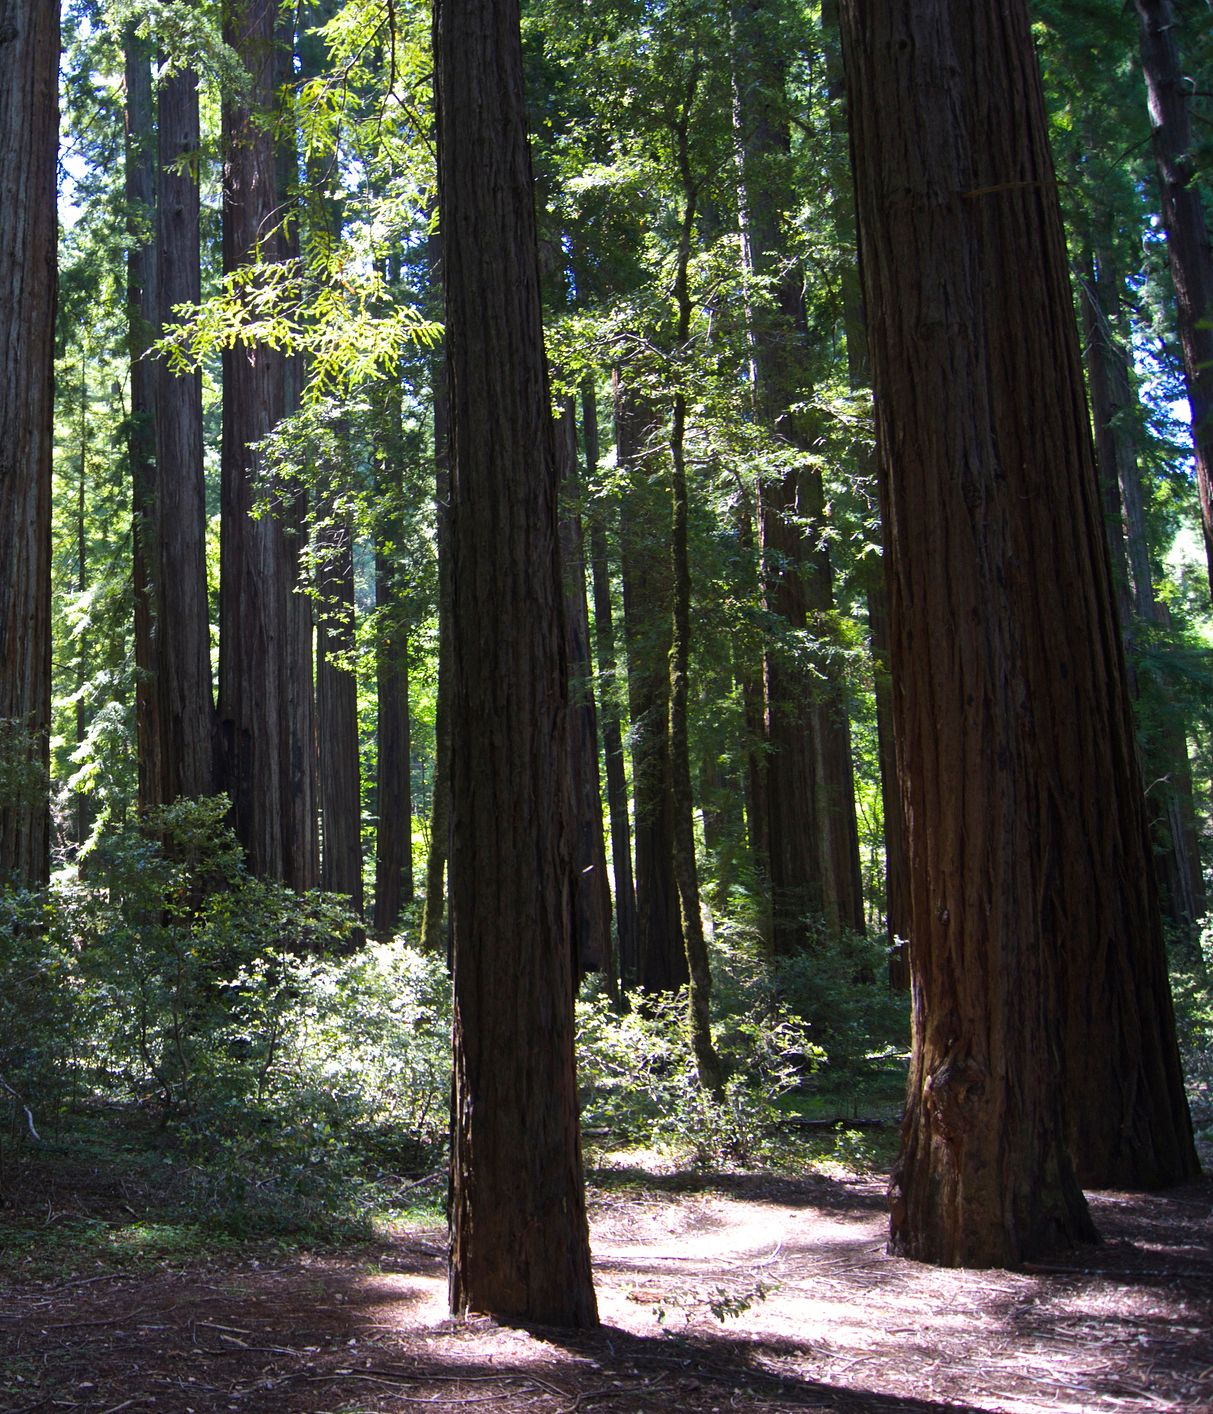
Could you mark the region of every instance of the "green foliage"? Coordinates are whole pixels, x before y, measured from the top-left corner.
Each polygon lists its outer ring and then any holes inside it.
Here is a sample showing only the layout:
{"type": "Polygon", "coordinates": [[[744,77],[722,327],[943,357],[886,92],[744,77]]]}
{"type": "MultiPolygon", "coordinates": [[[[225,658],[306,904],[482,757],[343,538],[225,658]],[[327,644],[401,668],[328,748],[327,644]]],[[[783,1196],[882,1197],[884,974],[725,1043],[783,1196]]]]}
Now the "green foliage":
{"type": "Polygon", "coordinates": [[[0,1074],[28,1104],[60,1106],[68,1097],[131,1101],[159,1118],[167,1138],[190,1158],[189,1175],[199,1206],[234,1221],[287,1226],[349,1203],[361,1188],[432,1162],[445,1142],[449,1065],[449,989],[443,964],[396,941],[348,952],[354,921],[341,900],[318,894],[302,896],[247,875],[239,846],[225,823],[226,799],[187,800],[151,813],[140,826],[104,830],[78,873],[59,877],[46,896],[10,893],[0,899],[0,1074]]]}
{"type": "Polygon", "coordinates": [[[702,1165],[759,1160],[769,1151],[782,1116],[777,1101],[802,1082],[824,1056],[809,1040],[805,1027],[782,1008],[748,1010],[731,1016],[716,1028],[716,1041],[726,1076],[722,1101],[716,1101],[699,1082],[695,1061],[686,1035],[687,1001],[683,993],[628,997],[628,1010],[617,1012],[603,993],[587,993],[578,1003],[578,1048],[583,1124],[590,1135],[605,1129],[612,1144],[654,1145],[702,1165]]]}
{"type": "Polygon", "coordinates": [[[814,1040],[826,1051],[832,1070],[857,1080],[872,1064],[878,1065],[889,1053],[907,1050],[909,1021],[907,998],[888,990],[888,952],[884,939],[845,933],[833,938],[820,937],[816,944],[797,956],[778,959],[772,964],[771,985],[791,1013],[812,1022],[814,1040]]]}

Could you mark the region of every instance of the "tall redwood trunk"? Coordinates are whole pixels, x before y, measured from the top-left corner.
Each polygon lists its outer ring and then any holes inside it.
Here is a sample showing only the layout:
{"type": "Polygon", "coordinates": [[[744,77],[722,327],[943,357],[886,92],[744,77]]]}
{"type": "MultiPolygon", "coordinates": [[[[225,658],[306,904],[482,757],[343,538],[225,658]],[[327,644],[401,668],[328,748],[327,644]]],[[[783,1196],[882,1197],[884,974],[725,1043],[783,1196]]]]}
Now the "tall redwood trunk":
{"type": "MultiPolygon", "coordinates": [[[[284,354],[263,345],[223,351],[224,415],[223,423],[219,713],[225,784],[232,797],[236,830],[256,876],[281,880],[300,890],[316,886],[319,870],[310,607],[301,563],[305,512],[304,493],[275,476],[255,447],[293,407],[298,372],[284,354]],[[263,500],[268,502],[265,514],[253,514],[263,500]]],[[[257,257],[279,261],[289,254],[280,158],[274,130],[276,84],[285,76],[288,56],[277,29],[278,8],[272,0],[230,0],[225,16],[224,35],[249,72],[248,90],[224,106],[223,254],[226,273],[257,257]]]]}
{"type": "MultiPolygon", "coordinates": [[[[155,410],[155,463],[153,476],[150,603],[153,616],[151,673],[158,706],[149,723],[159,730],[141,743],[147,804],[164,804],[181,797],[213,794],[216,784],[216,729],[212,691],[209,600],[206,572],[206,527],[201,372],[174,375],[163,360],[156,365],[155,410]]],[[[199,163],[201,142],[197,76],[184,70],[165,80],[159,94],[156,286],[157,322],[162,330],[175,320],[174,306],[201,300],[199,163]]]]}
{"type": "Polygon", "coordinates": [[[597,1324],[584,1201],[573,1043],[572,797],[568,775],[568,693],[558,532],[559,473],[544,351],[518,6],[514,0],[436,0],[434,19],[439,181],[451,419],[452,749],[450,893],[454,1007],[450,1294],[452,1310],[569,1327],[597,1324]]]}
{"type": "Polygon", "coordinates": [[[1145,79],[1162,208],[1189,399],[1198,488],[1210,586],[1213,593],[1213,251],[1198,184],[1188,107],[1193,85],[1180,64],[1177,19],[1173,0],[1135,0],[1141,31],[1141,63],[1145,79]]]}
{"type": "Polygon", "coordinates": [[[0,323],[5,335],[0,343],[0,771],[5,779],[0,799],[0,880],[36,886],[49,874],[49,809],[51,480],[57,227],[56,212],[57,109],[59,42],[58,5],[30,3],[7,8],[0,57],[0,323]]]}
{"type": "Polygon", "coordinates": [[[1039,78],[1023,0],[897,0],[880,7],[844,0],[842,11],[866,305],[884,470],[896,724],[908,818],[912,899],[914,1046],[901,1152],[893,1176],[891,1242],[896,1251],[945,1264],[1010,1264],[1093,1232],[1072,1165],[1106,1183],[1186,1177],[1195,1162],[1174,1036],[1135,752],[1039,78]]]}
{"type": "Polygon", "coordinates": [[[669,733],[669,666],[672,602],[671,565],[664,549],[669,537],[668,498],[662,494],[660,467],[653,448],[660,426],[650,405],[629,391],[617,372],[613,378],[617,457],[629,480],[621,506],[621,563],[633,772],[637,948],[635,985],[645,991],[677,990],[688,978],[674,860],[674,808],[669,733]]]}

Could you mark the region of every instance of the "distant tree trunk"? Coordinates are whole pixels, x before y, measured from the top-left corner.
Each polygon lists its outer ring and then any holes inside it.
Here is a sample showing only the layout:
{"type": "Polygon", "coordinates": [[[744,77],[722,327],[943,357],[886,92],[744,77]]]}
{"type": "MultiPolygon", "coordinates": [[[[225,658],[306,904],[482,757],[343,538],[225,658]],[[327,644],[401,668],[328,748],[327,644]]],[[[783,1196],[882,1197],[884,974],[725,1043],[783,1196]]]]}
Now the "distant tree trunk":
{"type": "Polygon", "coordinates": [[[5,782],[0,798],[0,881],[36,886],[49,878],[49,807],[51,482],[57,227],[56,220],[59,30],[57,5],[44,3],[8,7],[0,50],[0,327],[5,331],[0,354],[0,772],[5,782]]]}
{"type": "MultiPolygon", "coordinates": [[[[692,589],[689,543],[689,491],[685,453],[687,395],[681,383],[674,390],[670,430],[672,628],[669,661],[669,730],[674,823],[674,864],[680,902],[689,981],[689,1029],[700,1085],[720,1099],[724,1077],[711,1033],[710,1016],[711,977],[703,925],[696,856],[689,732],[689,697],[692,589]]],[[[689,269],[696,219],[698,188],[691,171],[689,126],[693,90],[688,92],[675,132],[683,205],[674,287],[676,309],[675,348],[680,357],[688,346],[692,309],[689,287],[689,269]]]]}
{"type": "MultiPolygon", "coordinates": [[[[889,983],[896,992],[910,990],[909,948],[910,908],[905,818],[898,779],[889,664],[888,610],[883,568],[869,557],[865,582],[873,673],[885,851],[885,912],[889,954],[889,983]]],[[[845,255],[840,276],[841,313],[847,352],[848,380],[853,393],[870,388],[871,376],[858,260],[853,258],[857,245],[853,189],[847,156],[846,83],[840,44],[838,0],[822,0],[821,15],[829,105],[831,213],[835,236],[845,255]]],[[[860,474],[878,487],[881,472],[878,458],[864,449],[860,453],[860,474]]],[[[878,534],[883,547],[884,537],[882,526],[878,534]]]]}
{"type": "Polygon", "coordinates": [[[911,912],[906,824],[897,766],[892,693],[887,595],[882,564],[871,567],[867,595],[872,655],[885,844],[886,926],[889,945],[889,986],[896,991],[909,992],[911,983],[909,959],[911,912]]]}
{"type": "Polygon", "coordinates": [[[400,432],[400,390],[394,383],[387,394],[391,401],[388,429],[380,469],[380,504],[391,508],[376,548],[376,602],[381,618],[377,649],[377,798],[375,931],[384,937],[398,925],[404,905],[414,900],[412,837],[413,820],[410,705],[409,700],[407,601],[399,557],[404,532],[400,505],[403,495],[403,447],[400,432]]]}
{"type": "Polygon", "coordinates": [[[450,887],[454,1014],[450,1293],[452,1310],[567,1327],[596,1325],[578,1127],[573,1025],[572,799],[568,775],[568,694],[558,533],[559,474],[544,352],[518,7],[514,0],[436,0],[434,21],[439,181],[451,408],[452,692],[452,813],[450,887]]]}
{"type": "MultiPolygon", "coordinates": [[[[88,546],[86,530],[86,494],[88,471],[88,401],[86,360],[82,355],[80,367],[79,398],[80,433],[76,503],[77,594],[82,598],[88,586],[88,546]]],[[[87,728],[85,698],[88,652],[87,636],[81,634],[75,645],[76,667],[75,737],[77,749],[84,743],[87,728]]],[[[91,825],[90,798],[86,791],[76,791],[74,805],[75,813],[74,842],[78,851],[86,842],[91,825]]]]}
{"type": "Polygon", "coordinates": [[[138,36],[132,24],[123,33],[126,106],[125,114],[124,189],[128,210],[127,309],[131,407],[127,431],[127,450],[132,492],[132,567],[137,748],[140,806],[150,806],[159,790],[154,767],[162,734],[156,678],[154,580],[157,549],[155,505],[155,368],[147,356],[158,325],[155,271],[156,175],[150,44],[138,36]]]}
{"type": "Polygon", "coordinates": [[[1177,36],[1178,25],[1172,0],[1135,0],[1141,31],[1141,62],[1146,84],[1162,209],[1190,407],[1197,480],[1210,586],[1213,593],[1213,251],[1199,189],[1188,110],[1192,87],[1181,66],[1177,36]]]}
{"type": "Polygon", "coordinates": [[[598,769],[597,715],[593,691],[585,569],[579,501],[580,493],[574,404],[570,399],[557,425],[558,457],[561,464],[562,492],[560,546],[564,577],[566,642],[570,679],[570,771],[574,794],[574,901],[576,924],[576,963],[581,973],[600,972],[612,992],[617,987],[611,929],[611,902],[603,832],[601,791],[598,769]]]}
{"type": "MultiPolygon", "coordinates": [[[[201,372],[174,375],[163,359],[156,365],[154,494],[150,527],[155,541],[151,557],[152,675],[159,706],[148,722],[159,727],[158,735],[141,742],[149,804],[166,804],[180,797],[211,795],[216,789],[216,728],[212,691],[209,598],[206,571],[206,527],[201,372]]],[[[174,307],[201,300],[199,167],[201,143],[197,76],[184,70],[166,79],[159,94],[156,289],[157,321],[162,331],[175,321],[174,307]]]]}
{"type": "MultiPolygon", "coordinates": [[[[807,327],[800,271],[788,261],[778,199],[780,163],[790,152],[783,57],[766,28],[763,8],[751,2],[737,6],[738,36],[736,82],[744,212],[750,261],[756,274],[774,282],[773,307],[761,317],[752,313],[751,345],[758,410],[781,442],[805,454],[802,464],[759,487],[759,521],[767,605],[795,633],[824,633],[833,608],[832,567],[823,541],[824,501],[820,473],[808,457],[813,438],[804,418],[792,409],[808,396],[807,327]]],[[[765,667],[769,869],[772,894],[773,944],[777,953],[795,953],[810,940],[814,919],[824,921],[828,932],[865,929],[846,687],[830,664],[819,664],[821,685],[800,667],[801,653],[775,642],[767,651],[765,667]]]]}
{"type": "MultiPolygon", "coordinates": [[[[438,622],[439,630],[435,724],[435,762],[431,796],[430,837],[421,928],[422,944],[430,952],[441,949],[446,875],[450,828],[451,734],[451,693],[452,587],[451,582],[449,401],[445,354],[434,359],[434,425],[436,542],[438,565],[438,622]]],[[[431,278],[439,278],[436,261],[431,259],[431,278]]],[[[431,237],[432,249],[437,238],[431,237]]]]}
{"type": "MultiPolygon", "coordinates": [[[[280,880],[299,890],[315,887],[319,874],[311,615],[301,563],[305,514],[305,493],[274,474],[254,448],[293,407],[298,374],[288,356],[264,346],[223,351],[224,408],[222,462],[221,607],[219,710],[226,786],[232,796],[236,830],[255,876],[280,880]],[[268,501],[267,514],[253,515],[261,499],[268,501]]],[[[290,53],[276,32],[278,10],[272,0],[231,0],[225,17],[224,36],[250,72],[250,84],[241,100],[229,100],[223,111],[224,151],[223,240],[224,270],[229,273],[256,258],[281,261],[290,252],[283,226],[287,213],[273,123],[275,91],[290,53]]]]}
{"type": "Polygon", "coordinates": [[[898,754],[908,808],[912,899],[914,1043],[902,1146],[892,1179],[892,1248],[940,1264],[1008,1265],[1094,1232],[1067,1151],[1067,1132],[1078,1169],[1103,1181],[1160,1182],[1196,1171],[1174,1033],[1136,760],[1038,72],[1023,0],[901,0],[879,7],[843,0],[842,10],[865,292],[884,472],[898,754]]]}
{"type": "Polygon", "coordinates": [[[667,498],[662,495],[660,468],[653,446],[660,427],[651,407],[625,387],[618,373],[614,375],[614,393],[617,457],[630,482],[621,506],[621,551],[633,778],[638,950],[635,984],[643,991],[675,991],[688,980],[674,858],[674,813],[669,734],[669,663],[672,603],[669,560],[662,548],[668,544],[667,498]]]}
{"type": "MultiPolygon", "coordinates": [[[[635,985],[638,959],[636,895],[632,868],[630,828],[620,714],[616,692],[617,663],[607,533],[604,518],[607,509],[600,505],[590,519],[590,541],[598,676],[602,687],[600,708],[615,891],[614,908],[619,947],[619,978],[624,987],[635,985]]],[[[596,475],[599,453],[596,390],[588,381],[582,392],[582,414],[587,475],[591,482],[596,475]]]]}
{"type": "MultiPolygon", "coordinates": [[[[1132,429],[1135,403],[1128,354],[1120,336],[1119,280],[1109,254],[1087,251],[1081,283],[1086,360],[1104,516],[1119,619],[1129,660],[1128,683],[1135,698],[1143,689],[1131,660],[1139,623],[1165,624],[1167,611],[1154,597],[1140,473],[1132,429]]],[[[1150,715],[1142,745],[1156,870],[1167,921],[1187,935],[1189,950],[1198,956],[1193,929],[1205,911],[1205,895],[1198,847],[1186,732],[1182,712],[1162,682],[1153,689],[1158,704],[1150,715]]]]}
{"type": "Polygon", "coordinates": [[[318,605],[316,619],[316,712],[318,755],[318,780],[322,845],[320,883],[323,890],[348,896],[353,910],[361,916],[363,905],[360,764],[357,710],[357,684],[353,658],[355,650],[355,606],[353,556],[353,527],[348,516],[337,514],[331,501],[321,509],[322,528],[319,535],[318,605]]]}

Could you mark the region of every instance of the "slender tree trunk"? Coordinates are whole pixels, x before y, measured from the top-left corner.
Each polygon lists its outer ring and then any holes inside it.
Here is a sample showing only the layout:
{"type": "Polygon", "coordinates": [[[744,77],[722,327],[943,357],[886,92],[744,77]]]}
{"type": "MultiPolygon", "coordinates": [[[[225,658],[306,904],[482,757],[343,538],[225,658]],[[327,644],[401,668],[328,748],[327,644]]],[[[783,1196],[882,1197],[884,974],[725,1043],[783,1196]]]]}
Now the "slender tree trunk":
{"type": "Polygon", "coordinates": [[[322,529],[319,536],[318,604],[316,630],[316,712],[318,755],[318,785],[322,846],[320,883],[323,890],[348,896],[355,912],[361,915],[363,907],[360,765],[357,711],[357,682],[354,667],[355,637],[355,606],[353,556],[353,527],[348,517],[336,514],[331,500],[321,511],[322,529]]]}
{"type": "Polygon", "coordinates": [[[1164,1181],[1193,1173],[1195,1160],[1174,1035],[1135,753],[1038,71],[1023,0],[899,0],[881,8],[844,0],[842,10],[865,293],[884,470],[898,754],[908,808],[912,899],[914,1039],[907,1112],[892,1188],[892,1248],[939,1264],[1008,1265],[1093,1232],[1066,1148],[1067,1132],[1078,1169],[1106,1181],[1164,1181]]]}
{"type": "Polygon", "coordinates": [[[49,878],[49,810],[51,477],[56,276],[56,186],[59,34],[57,5],[44,3],[8,7],[0,50],[0,328],[5,330],[0,356],[0,760],[0,881],[36,886],[49,878]]]}
{"type": "Polygon", "coordinates": [[[669,560],[661,551],[668,542],[667,498],[662,495],[660,468],[654,447],[660,426],[651,407],[626,389],[618,373],[614,375],[614,394],[617,456],[630,481],[621,506],[621,548],[634,803],[635,868],[638,927],[637,987],[646,992],[678,990],[688,979],[674,860],[674,812],[669,733],[669,667],[672,590],[669,560]]]}
{"type": "MultiPolygon", "coordinates": [[[[671,537],[672,627],[669,660],[669,708],[671,769],[674,815],[674,864],[680,902],[689,980],[689,1024],[700,1084],[719,1099],[722,1093],[723,1075],[711,1034],[710,1017],[711,976],[703,926],[695,848],[694,811],[689,738],[689,695],[692,588],[689,547],[689,493],[685,457],[687,397],[681,384],[674,392],[670,439],[671,467],[671,537]]],[[[688,345],[692,309],[689,288],[689,266],[696,219],[697,187],[693,179],[689,153],[689,127],[693,90],[688,91],[676,135],[684,202],[674,288],[677,316],[675,345],[680,357],[688,345]]]]}
{"type": "MultiPolygon", "coordinates": [[[[77,593],[82,599],[88,585],[88,547],[86,531],[86,493],[88,470],[88,400],[86,359],[81,357],[79,393],[80,435],[76,503],[77,593]]],[[[77,749],[84,743],[87,727],[85,701],[85,689],[87,680],[88,642],[84,634],[77,639],[75,650],[77,660],[75,718],[75,741],[77,749]]],[[[74,804],[75,814],[74,838],[77,851],[84,846],[91,826],[90,799],[86,791],[76,791],[74,804]]]]}
{"type": "Polygon", "coordinates": [[[1197,477],[1210,586],[1213,593],[1213,252],[1197,179],[1188,107],[1191,84],[1181,67],[1176,14],[1172,0],[1135,0],[1141,31],[1141,62],[1146,84],[1162,208],[1190,408],[1197,477]]]}
{"type": "MultiPolygon", "coordinates": [[[[451,693],[452,591],[451,579],[449,401],[445,354],[435,358],[434,415],[436,544],[438,563],[438,619],[439,631],[435,725],[435,762],[431,796],[430,837],[421,928],[423,946],[430,951],[441,950],[446,874],[450,832],[451,730],[451,693]]],[[[431,278],[440,279],[439,260],[431,258],[431,278]]],[[[438,237],[431,237],[431,251],[435,250],[438,237]]]]}
{"type": "MultiPolygon", "coordinates": [[[[300,890],[314,887],[319,876],[311,615],[301,563],[306,496],[276,475],[255,448],[292,408],[299,374],[291,359],[268,347],[225,349],[222,467],[221,602],[219,712],[226,786],[232,797],[236,830],[256,876],[281,880],[300,890]],[[263,497],[268,500],[267,514],[253,514],[263,497]]],[[[273,131],[274,95],[288,56],[281,42],[274,0],[230,0],[225,19],[224,36],[246,66],[251,80],[245,96],[224,105],[224,270],[230,273],[255,258],[282,260],[289,254],[280,156],[273,131]]]]}
{"type": "MultiPolygon", "coordinates": [[[[602,685],[600,706],[615,893],[614,909],[619,946],[619,978],[625,988],[636,983],[638,957],[636,896],[632,870],[631,841],[621,724],[616,685],[617,666],[607,531],[604,521],[606,506],[599,506],[591,517],[590,534],[598,678],[602,685]]],[[[592,483],[596,475],[599,453],[596,391],[588,381],[582,391],[582,414],[587,475],[592,483]]]]}
{"type": "Polygon", "coordinates": [[[581,974],[594,971],[602,973],[612,991],[617,987],[611,929],[611,903],[602,820],[602,798],[598,771],[597,712],[593,693],[585,567],[581,521],[574,403],[569,400],[557,425],[558,456],[561,464],[562,506],[560,525],[560,546],[564,575],[566,644],[570,675],[570,771],[574,793],[574,901],[576,921],[575,962],[581,974]]]}
{"type": "MultiPolygon", "coordinates": [[[[181,797],[213,794],[216,786],[216,729],[212,692],[209,601],[206,571],[206,526],[201,373],[173,374],[163,360],[156,365],[154,507],[151,522],[154,539],[151,586],[153,683],[160,703],[151,720],[159,726],[159,736],[139,744],[146,762],[147,804],[164,804],[181,797]]],[[[175,306],[201,298],[199,165],[201,144],[197,76],[184,70],[167,78],[159,94],[156,288],[157,318],[162,330],[175,321],[175,306]]]]}
{"type": "Polygon", "coordinates": [[[583,1187],[573,1046],[573,957],[572,802],[568,771],[568,692],[558,534],[559,473],[544,354],[518,6],[513,0],[436,0],[434,20],[439,179],[451,415],[452,727],[451,935],[455,997],[450,1290],[452,1310],[569,1327],[596,1325],[583,1187]]]}
{"type": "Polygon", "coordinates": [[[380,469],[380,503],[391,508],[376,548],[376,603],[381,615],[377,651],[377,798],[375,931],[385,937],[397,926],[404,905],[414,900],[412,836],[413,826],[411,727],[409,697],[407,595],[398,558],[387,549],[403,543],[403,445],[399,386],[394,383],[386,390],[388,426],[380,469]]]}

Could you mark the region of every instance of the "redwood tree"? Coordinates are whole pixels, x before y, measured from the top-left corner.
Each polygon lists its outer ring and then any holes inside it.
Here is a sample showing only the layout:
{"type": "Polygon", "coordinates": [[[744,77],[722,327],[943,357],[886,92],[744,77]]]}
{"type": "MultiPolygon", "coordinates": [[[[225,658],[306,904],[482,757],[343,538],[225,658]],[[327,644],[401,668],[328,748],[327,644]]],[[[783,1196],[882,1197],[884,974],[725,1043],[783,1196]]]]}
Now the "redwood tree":
{"type": "Polygon", "coordinates": [[[51,674],[51,478],[56,277],[56,166],[58,143],[59,6],[46,1],[6,7],[0,46],[0,457],[0,882],[14,880],[33,885],[46,880],[49,870],[48,745],[51,674]]]}
{"type": "MultiPolygon", "coordinates": [[[[319,876],[310,605],[302,589],[303,494],[271,475],[257,447],[293,405],[297,372],[288,356],[267,346],[236,347],[223,351],[223,391],[219,716],[225,785],[232,796],[236,829],[255,875],[283,880],[299,890],[314,887],[319,876]]],[[[228,274],[256,257],[280,261],[290,254],[281,154],[274,129],[276,87],[286,75],[289,50],[278,30],[278,8],[274,0],[229,0],[223,34],[248,71],[248,87],[224,106],[223,261],[228,274]]]]}
{"type": "MultiPolygon", "coordinates": [[[[153,393],[155,437],[150,502],[141,507],[142,555],[151,625],[147,670],[157,708],[143,721],[139,747],[144,804],[165,804],[181,796],[199,796],[214,792],[216,769],[206,554],[206,517],[203,450],[202,381],[200,370],[175,375],[163,359],[157,366],[153,393]]],[[[154,285],[157,322],[162,330],[175,320],[174,307],[199,302],[201,289],[199,164],[201,144],[197,76],[187,69],[168,76],[160,91],[158,109],[158,177],[154,285]]]]}
{"type": "Polygon", "coordinates": [[[892,1184],[892,1249],[941,1264],[1004,1265],[1094,1233],[1069,1156],[1108,1179],[1182,1177],[1191,1171],[1192,1147],[1174,1040],[1138,771],[1039,79],[1024,0],[895,0],[880,7],[844,0],[842,11],[864,283],[884,484],[898,762],[908,807],[914,1037],[907,1114],[892,1184]]]}
{"type": "Polygon", "coordinates": [[[572,798],[568,774],[568,693],[558,535],[559,476],[545,362],[517,0],[436,0],[434,26],[439,181],[451,426],[452,739],[450,905],[454,999],[450,1295],[452,1309],[577,1328],[595,1324],[579,1134],[573,1044],[572,798]]]}

